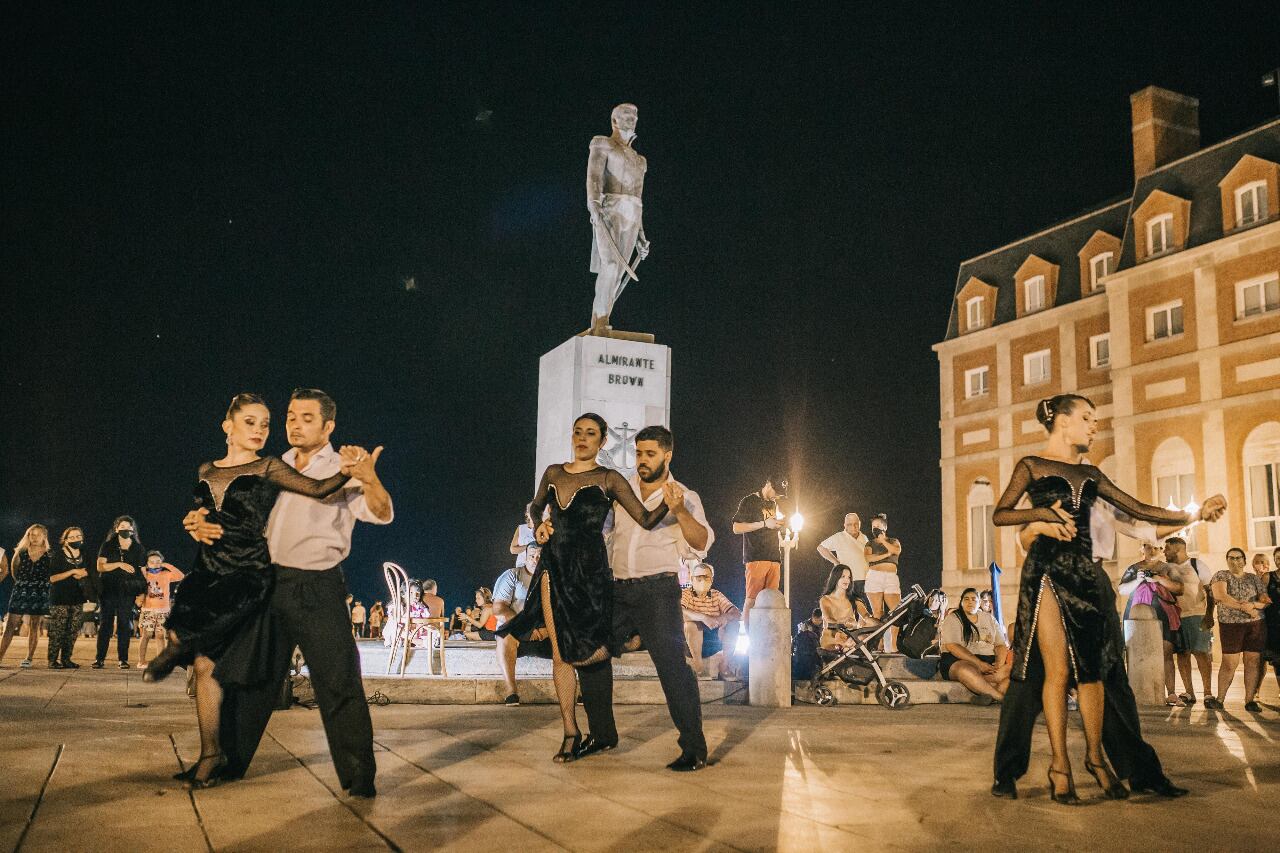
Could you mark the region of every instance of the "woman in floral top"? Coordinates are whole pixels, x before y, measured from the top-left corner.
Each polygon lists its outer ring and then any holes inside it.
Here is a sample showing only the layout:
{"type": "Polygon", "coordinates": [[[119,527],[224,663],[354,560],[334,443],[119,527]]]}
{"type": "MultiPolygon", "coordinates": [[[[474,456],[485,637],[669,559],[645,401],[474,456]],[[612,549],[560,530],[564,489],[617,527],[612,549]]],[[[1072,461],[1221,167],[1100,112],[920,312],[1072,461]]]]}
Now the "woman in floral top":
{"type": "Polygon", "coordinates": [[[1265,594],[1263,578],[1245,572],[1246,556],[1242,549],[1234,547],[1227,551],[1228,570],[1216,572],[1211,581],[1222,646],[1222,661],[1219,673],[1217,697],[1206,698],[1205,708],[1220,710],[1243,654],[1245,669],[1245,710],[1255,713],[1261,710],[1255,698],[1262,676],[1262,653],[1265,647],[1266,631],[1262,613],[1270,601],[1265,594]]]}

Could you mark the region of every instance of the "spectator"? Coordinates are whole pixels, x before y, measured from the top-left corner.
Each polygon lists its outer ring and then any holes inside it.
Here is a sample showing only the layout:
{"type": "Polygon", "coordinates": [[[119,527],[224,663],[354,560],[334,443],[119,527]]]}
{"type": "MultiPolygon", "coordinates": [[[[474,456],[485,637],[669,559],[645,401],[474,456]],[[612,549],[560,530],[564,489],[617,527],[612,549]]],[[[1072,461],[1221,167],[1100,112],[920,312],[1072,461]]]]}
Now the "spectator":
{"type": "Polygon", "coordinates": [[[409,586],[408,624],[407,628],[410,640],[415,648],[429,647],[430,641],[430,634],[428,626],[417,620],[424,620],[432,616],[429,607],[424,601],[423,582],[414,579],[409,586]]]}
{"type": "MultiPolygon", "coordinates": [[[[867,557],[868,569],[865,589],[871,603],[872,616],[878,620],[897,607],[901,599],[901,591],[898,573],[898,563],[902,550],[900,541],[888,536],[887,516],[881,512],[872,519],[872,538],[865,551],[867,557]]],[[[884,650],[889,653],[896,652],[896,628],[889,628],[885,635],[884,650]]]]}
{"type": "MultiPolygon", "coordinates": [[[[503,625],[524,609],[531,581],[540,560],[541,548],[535,543],[526,548],[526,559],[501,575],[495,584],[492,602],[497,626],[503,625]]],[[[517,658],[523,656],[535,656],[551,658],[550,639],[532,640],[527,636],[521,637],[502,634],[496,636],[496,652],[508,693],[503,702],[508,706],[518,706],[520,702],[515,677],[517,658]]]]}
{"type": "Polygon", "coordinates": [[[532,502],[526,505],[524,517],[514,532],[509,547],[510,553],[515,556],[515,568],[519,569],[526,566],[528,555],[528,548],[532,545],[536,545],[534,529],[530,520],[529,514],[532,509],[532,502]]]}
{"type": "Polygon", "coordinates": [[[813,632],[815,635],[820,636],[823,628],[823,616],[821,608],[819,607],[812,610],[809,618],[796,624],[796,633],[805,632],[813,632]]]}
{"type": "Polygon", "coordinates": [[[13,638],[18,633],[25,615],[28,626],[28,648],[26,657],[20,665],[24,668],[31,668],[39,636],[40,625],[48,612],[49,582],[51,561],[47,527],[34,523],[26,531],[16,546],[9,569],[14,581],[9,601],[8,616],[0,645],[0,663],[4,657],[13,638]]]}
{"type": "Polygon", "coordinates": [[[766,480],[760,490],[743,497],[733,517],[732,531],[743,536],[743,557],[746,580],[746,590],[743,611],[743,626],[749,626],[750,611],[758,594],[765,589],[779,589],[781,572],[780,529],[782,525],[778,518],[778,499],[786,497],[787,477],[774,474],[766,480]]]}
{"type": "Polygon", "coordinates": [[[1277,681],[1277,686],[1280,686],[1280,547],[1273,549],[1271,565],[1267,565],[1264,555],[1255,555],[1255,566],[1259,577],[1265,580],[1264,589],[1270,602],[1264,612],[1267,634],[1264,655],[1264,669],[1266,662],[1270,662],[1277,681]],[[1262,567],[1257,562],[1257,556],[1263,556],[1262,567]]]}
{"type": "Polygon", "coordinates": [[[822,594],[819,600],[819,605],[823,618],[823,627],[820,639],[820,647],[826,649],[842,649],[849,640],[848,636],[837,630],[835,626],[842,626],[852,629],[858,624],[858,614],[850,597],[852,589],[852,574],[850,568],[842,564],[837,564],[831,569],[822,594]]]}
{"type": "Polygon", "coordinates": [[[1212,617],[1213,599],[1209,587],[1213,572],[1204,562],[1188,556],[1185,539],[1173,535],[1164,541],[1164,561],[1170,566],[1169,577],[1182,584],[1182,591],[1177,595],[1180,623],[1179,642],[1175,643],[1175,659],[1185,691],[1179,697],[1187,707],[1197,702],[1193,683],[1191,662],[1193,657],[1199,670],[1206,699],[1212,696],[1212,617]]]}
{"type": "Polygon", "coordinates": [[[866,552],[868,541],[867,536],[861,532],[861,518],[856,512],[850,512],[844,516],[843,529],[826,538],[817,548],[819,554],[833,566],[844,565],[850,570],[852,578],[851,596],[860,617],[871,613],[870,601],[866,594],[865,585],[868,566],[866,552]]]}
{"type": "Polygon", "coordinates": [[[422,580],[422,601],[428,609],[431,617],[441,617],[445,616],[445,602],[437,593],[437,584],[435,580],[431,579],[422,580]]]}
{"type": "Polygon", "coordinates": [[[48,665],[52,669],[75,669],[80,667],[72,659],[74,644],[80,629],[85,598],[81,582],[88,578],[83,530],[78,527],[67,527],[60,537],[60,548],[52,554],[49,572],[50,589],[49,596],[49,640],[47,650],[48,665]]]}
{"type": "Polygon", "coordinates": [[[981,590],[979,597],[979,609],[983,612],[994,615],[994,601],[993,592],[991,589],[981,590]]]}
{"type": "Polygon", "coordinates": [[[96,637],[97,630],[98,608],[98,603],[95,601],[86,601],[82,606],[82,613],[81,617],[82,629],[82,635],[86,638],[91,638],[96,637]]]}
{"type": "Polygon", "coordinates": [[[375,601],[369,609],[368,621],[369,627],[369,636],[376,639],[381,639],[383,623],[385,620],[385,612],[384,607],[381,601],[375,601]]]}
{"type": "Polygon", "coordinates": [[[147,584],[147,589],[143,596],[138,620],[140,635],[139,666],[145,666],[148,662],[147,652],[150,639],[162,640],[162,651],[168,647],[169,639],[165,626],[170,609],[172,584],[183,580],[184,573],[165,561],[162,552],[153,550],[148,552],[146,566],[143,574],[147,584]]]}
{"type": "Polygon", "coordinates": [[[1009,645],[1003,628],[992,615],[981,610],[979,595],[975,588],[966,588],[961,594],[960,607],[946,616],[941,625],[939,670],[943,679],[961,683],[977,696],[999,701],[1003,699],[1009,683],[1011,669],[1008,651],[1009,645]]]}
{"type": "Polygon", "coordinates": [[[1153,543],[1143,543],[1142,548],[1143,559],[1127,568],[1123,574],[1118,588],[1119,594],[1128,596],[1123,618],[1128,619],[1131,607],[1137,604],[1146,605],[1153,609],[1161,626],[1164,663],[1164,677],[1167,696],[1166,705],[1173,707],[1182,707],[1186,704],[1176,691],[1174,653],[1182,648],[1180,613],[1176,597],[1184,592],[1184,584],[1171,576],[1171,567],[1162,560],[1163,550],[1153,543]]]}
{"type": "Polygon", "coordinates": [[[1262,653],[1265,649],[1266,629],[1262,614],[1269,602],[1264,592],[1263,579],[1245,571],[1246,554],[1242,549],[1233,546],[1227,553],[1228,569],[1214,574],[1211,584],[1220,631],[1222,658],[1218,676],[1217,697],[1206,697],[1205,707],[1222,711],[1224,700],[1243,655],[1245,670],[1245,710],[1254,713],[1261,712],[1256,697],[1262,674],[1262,653]]]}
{"type": "Polygon", "coordinates": [[[366,609],[360,600],[356,600],[351,610],[350,620],[351,620],[352,633],[355,638],[360,638],[364,636],[367,613],[366,609]]]}
{"type": "Polygon", "coordinates": [[[699,562],[690,572],[690,588],[681,591],[681,604],[684,620],[684,635],[691,655],[690,664],[695,674],[701,676],[705,669],[713,679],[723,679],[732,671],[725,650],[734,648],[742,613],[721,591],[711,588],[714,581],[714,569],[709,563],[699,562]]]}
{"type": "Polygon", "coordinates": [[[474,641],[487,641],[495,639],[493,632],[497,626],[496,618],[493,613],[492,592],[488,587],[480,587],[474,595],[475,607],[468,611],[457,611],[462,619],[464,626],[463,632],[466,639],[474,641]]]}
{"type": "Polygon", "coordinates": [[[96,669],[103,668],[112,633],[116,635],[119,664],[120,669],[129,669],[129,645],[133,627],[132,620],[134,600],[146,590],[146,582],[141,572],[146,562],[145,551],[139,540],[137,525],[130,516],[120,516],[112,524],[106,539],[100,547],[97,560],[97,570],[99,597],[99,616],[96,657],[92,666],[96,669]]]}

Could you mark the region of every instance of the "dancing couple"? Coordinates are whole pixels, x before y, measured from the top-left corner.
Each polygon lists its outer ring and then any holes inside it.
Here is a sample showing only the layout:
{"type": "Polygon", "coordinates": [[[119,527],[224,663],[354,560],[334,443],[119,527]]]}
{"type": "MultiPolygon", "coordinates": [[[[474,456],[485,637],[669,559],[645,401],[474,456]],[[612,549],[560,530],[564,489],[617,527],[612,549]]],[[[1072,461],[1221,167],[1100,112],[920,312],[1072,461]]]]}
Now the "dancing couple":
{"type": "Polygon", "coordinates": [[[346,589],[341,564],[349,552],[355,520],[384,524],[392,520],[391,500],[374,469],[381,451],[346,446],[336,452],[328,441],[336,423],[336,404],[326,393],[315,389],[297,389],[291,396],[285,428],[292,448],[282,458],[259,455],[269,434],[270,414],[261,396],[242,393],[233,398],[222,424],[228,451],[222,459],[201,465],[195,493],[197,508],[187,515],[183,525],[199,545],[193,567],[175,595],[168,623],[171,644],[148,666],[143,679],[157,682],[178,666],[193,666],[201,751],[198,761],[178,776],[187,788],[202,788],[243,777],[265,729],[296,645],[303,649],[339,780],[351,796],[375,796],[372,729],[345,603],[346,589]]]}
{"type": "Polygon", "coordinates": [[[1102,568],[1095,539],[1113,543],[1117,522],[1134,523],[1128,530],[1153,540],[1200,521],[1216,521],[1227,508],[1222,496],[1211,497],[1196,514],[1143,504],[1119,489],[1096,467],[1084,460],[1098,428],[1095,406],[1085,397],[1066,393],[1040,402],[1036,415],[1050,436],[1041,454],[1020,459],[992,517],[995,525],[1025,525],[1020,538],[1028,552],[1022,567],[1016,626],[1012,642],[1014,659],[1011,683],[1002,705],[995,755],[995,796],[1017,799],[1016,780],[1027,770],[1034,721],[1043,709],[1053,753],[1047,779],[1052,800],[1067,805],[1079,804],[1066,745],[1068,687],[1076,685],[1087,750],[1085,766],[1109,799],[1125,799],[1130,792],[1120,779],[1128,779],[1132,789],[1174,798],[1188,792],[1166,778],[1154,750],[1142,739],[1136,703],[1124,669],[1124,644],[1111,581],[1102,568]],[[1025,494],[1031,506],[1016,508],[1025,494]],[[1108,764],[1104,749],[1116,768],[1108,764]]]}
{"type": "Polygon", "coordinates": [[[596,462],[609,428],[599,414],[585,413],[572,424],[573,460],[548,467],[528,513],[542,552],[524,610],[497,631],[523,641],[550,639],[554,682],[565,734],[553,761],[565,763],[617,747],[618,737],[612,710],[612,657],[643,648],[650,653],[679,735],[680,755],[667,768],[685,773],[705,767],[707,755],[697,681],[686,659],[678,572],[682,557],[704,558],[713,538],[698,496],[669,475],[673,444],[671,432],[662,426],[648,426],[636,434],[637,475],[630,480],[596,462]],[[579,678],[590,729],[585,741],[576,721],[575,701],[579,678]]]}

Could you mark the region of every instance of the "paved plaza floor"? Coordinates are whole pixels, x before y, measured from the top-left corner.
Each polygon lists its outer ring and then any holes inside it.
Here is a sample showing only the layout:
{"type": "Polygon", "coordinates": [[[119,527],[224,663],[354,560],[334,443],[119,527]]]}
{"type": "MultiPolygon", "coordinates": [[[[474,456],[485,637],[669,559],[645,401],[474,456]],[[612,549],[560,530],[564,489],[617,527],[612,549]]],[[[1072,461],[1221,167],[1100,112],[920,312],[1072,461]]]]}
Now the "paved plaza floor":
{"type": "MultiPolygon", "coordinates": [[[[338,790],[317,711],[298,708],[275,715],[248,779],[192,795],[169,777],[199,753],[193,707],[179,674],[160,685],[143,685],[139,670],[71,671],[21,670],[12,649],[0,677],[0,850],[387,850],[526,851],[913,850],[1275,850],[1274,815],[1280,796],[1280,716],[1274,679],[1264,688],[1262,715],[1243,713],[1238,700],[1224,714],[1188,709],[1144,714],[1144,727],[1173,777],[1193,793],[1175,802],[1142,795],[1123,803],[1106,802],[1082,770],[1076,779],[1086,805],[1072,809],[1050,803],[1045,793],[1046,742],[1041,728],[1035,758],[1018,802],[993,799],[987,792],[998,707],[922,706],[895,713],[873,705],[779,710],[708,704],[704,715],[714,765],[696,774],[673,774],[663,766],[678,754],[671,722],[662,706],[618,707],[623,744],[613,752],[561,767],[548,760],[559,744],[560,723],[554,706],[374,706],[379,797],[352,801],[338,790]]],[[[1077,727],[1071,742],[1080,768],[1084,746],[1077,727]]]]}

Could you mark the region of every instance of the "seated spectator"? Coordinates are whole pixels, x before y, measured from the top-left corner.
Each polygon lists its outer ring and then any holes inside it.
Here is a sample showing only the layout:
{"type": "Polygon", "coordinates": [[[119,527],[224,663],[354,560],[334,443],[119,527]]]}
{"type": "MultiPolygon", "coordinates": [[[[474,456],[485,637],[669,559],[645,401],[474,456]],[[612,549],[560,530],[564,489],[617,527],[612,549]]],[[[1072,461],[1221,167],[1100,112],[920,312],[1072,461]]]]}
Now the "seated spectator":
{"type": "Polygon", "coordinates": [[[1243,655],[1245,667],[1245,710],[1255,714],[1262,710],[1255,698],[1262,679],[1262,656],[1266,641],[1266,626],[1262,615],[1270,601],[1265,592],[1263,578],[1245,571],[1246,555],[1242,549],[1233,546],[1226,554],[1228,569],[1214,574],[1211,585],[1220,633],[1222,657],[1218,678],[1217,696],[1206,698],[1205,705],[1207,709],[1222,710],[1225,697],[1243,655]]]}
{"type": "Polygon", "coordinates": [[[940,633],[941,656],[938,670],[943,678],[963,684],[976,695],[998,701],[1002,700],[1007,689],[1011,670],[1008,664],[1008,643],[1003,630],[991,614],[981,611],[979,596],[975,588],[967,588],[961,593],[960,606],[943,620],[940,633]]]}
{"type": "Polygon", "coordinates": [[[488,587],[480,587],[475,594],[475,607],[464,612],[460,608],[455,611],[455,616],[460,616],[464,626],[463,632],[466,639],[474,641],[488,641],[494,639],[494,631],[497,626],[496,617],[493,612],[492,593],[488,587]]]}
{"type": "Polygon", "coordinates": [[[435,580],[431,579],[426,579],[421,582],[422,588],[422,601],[428,609],[431,617],[442,617],[446,616],[445,602],[437,593],[437,584],[435,580]]]}
{"type": "MultiPolygon", "coordinates": [[[[535,543],[525,547],[525,560],[502,574],[495,584],[492,600],[493,611],[498,626],[504,624],[524,609],[530,583],[540,559],[541,548],[535,543]]],[[[515,679],[517,657],[532,656],[552,658],[550,639],[535,640],[527,636],[521,637],[502,635],[496,637],[495,648],[508,693],[503,703],[508,706],[518,706],[520,702],[515,679]]]]}
{"type": "Polygon", "coordinates": [[[990,614],[994,614],[994,602],[992,589],[981,590],[979,601],[980,611],[990,614]]]}
{"type": "Polygon", "coordinates": [[[423,620],[431,617],[429,606],[424,601],[424,585],[422,581],[412,580],[409,585],[408,630],[411,643],[416,648],[427,648],[430,644],[430,630],[423,620]]]}
{"type": "Polygon", "coordinates": [[[836,564],[830,571],[819,604],[823,617],[823,628],[819,646],[824,649],[840,649],[851,641],[846,635],[833,627],[839,625],[852,629],[858,626],[858,614],[851,596],[853,581],[851,568],[843,564],[836,564]]]}
{"type": "Polygon", "coordinates": [[[820,608],[814,608],[809,618],[796,624],[796,633],[807,631],[820,635],[822,631],[823,623],[822,609],[820,608]]]}
{"type": "Polygon", "coordinates": [[[1180,610],[1176,599],[1184,590],[1184,584],[1175,578],[1175,568],[1162,560],[1164,550],[1153,544],[1143,543],[1143,559],[1127,568],[1123,574],[1118,589],[1120,594],[1129,596],[1122,618],[1128,619],[1131,607],[1136,604],[1147,605],[1154,610],[1161,626],[1163,640],[1164,674],[1167,697],[1166,704],[1172,707],[1183,707],[1188,703],[1176,692],[1175,673],[1175,654],[1184,650],[1180,610]]]}
{"type": "Polygon", "coordinates": [[[720,592],[712,588],[715,569],[708,563],[700,562],[690,570],[690,588],[682,591],[681,602],[684,618],[684,633],[691,657],[690,664],[695,673],[701,677],[705,669],[715,679],[729,677],[732,670],[724,650],[734,648],[742,615],[740,610],[720,592]]]}

